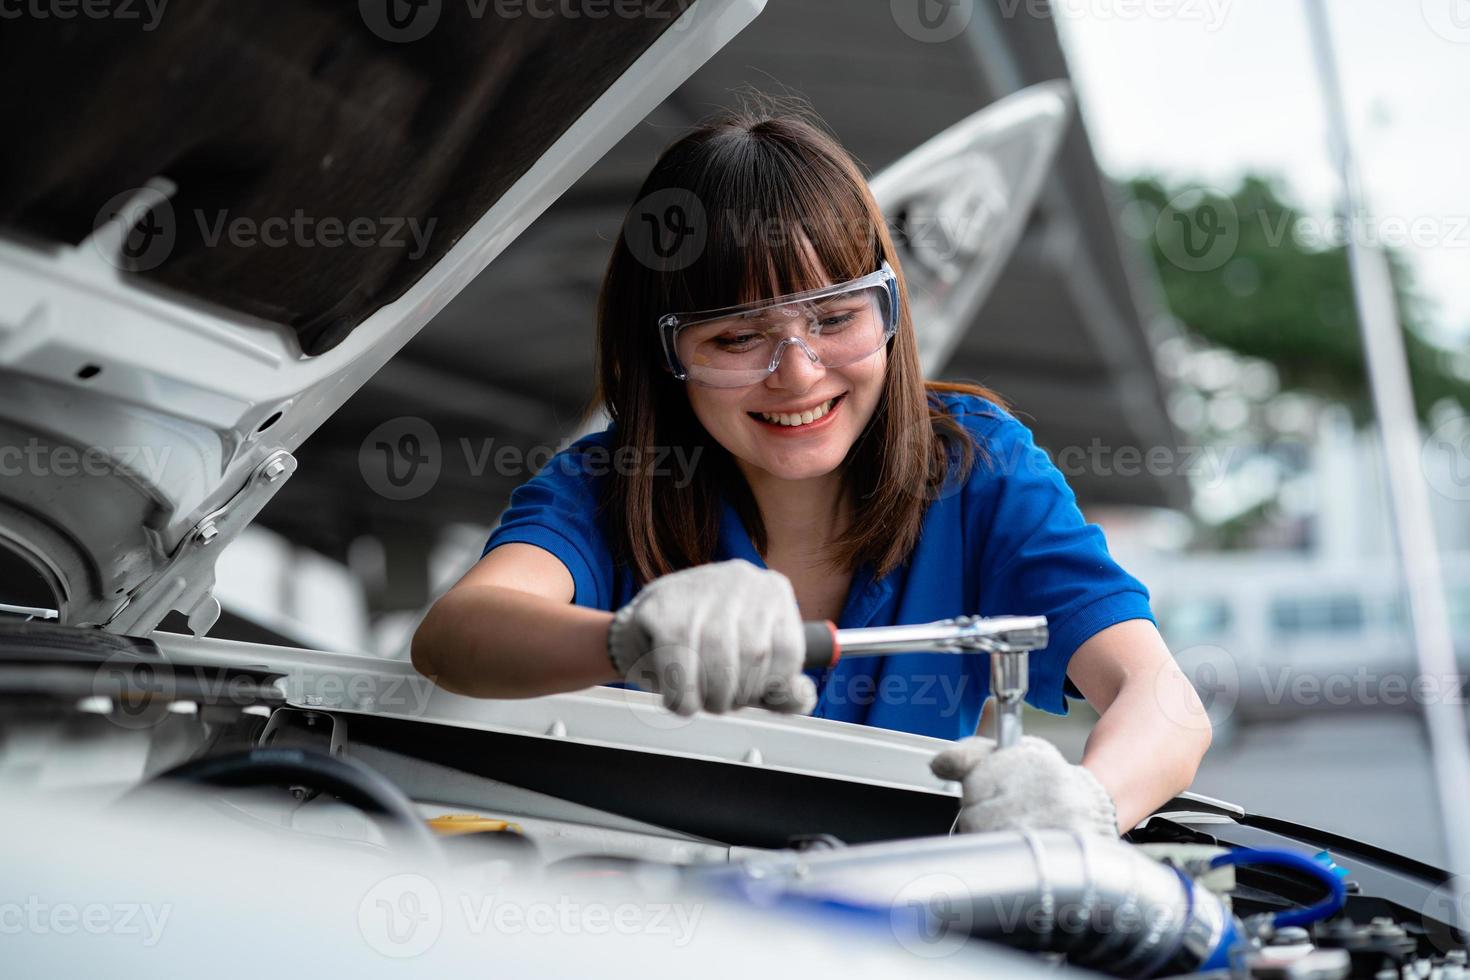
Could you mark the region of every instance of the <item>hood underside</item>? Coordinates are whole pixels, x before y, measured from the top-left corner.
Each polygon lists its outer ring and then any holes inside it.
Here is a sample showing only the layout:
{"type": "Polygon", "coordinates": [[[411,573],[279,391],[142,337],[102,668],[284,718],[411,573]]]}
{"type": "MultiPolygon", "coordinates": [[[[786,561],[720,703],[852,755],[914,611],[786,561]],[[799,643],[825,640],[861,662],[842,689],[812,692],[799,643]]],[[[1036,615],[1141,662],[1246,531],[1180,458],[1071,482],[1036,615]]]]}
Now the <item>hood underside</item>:
{"type": "Polygon", "coordinates": [[[0,76],[25,97],[2,100],[0,116],[15,149],[0,161],[0,606],[50,607],[63,622],[143,636],[175,609],[202,633],[220,613],[212,594],[214,559],[293,475],[297,447],[589,168],[757,15],[765,0],[620,0],[596,17],[573,5],[465,0],[369,0],[353,3],[210,0],[173,6],[159,3],[84,4],[70,16],[39,6],[6,20],[0,35],[0,76]]]}
{"type": "Polygon", "coordinates": [[[640,8],[641,16],[568,17],[568,5],[547,5],[540,15],[494,16],[498,7],[464,2],[413,6],[398,0],[380,0],[385,12],[401,5],[407,38],[433,15],[432,29],[407,44],[368,14],[370,5],[313,0],[284,4],[261,0],[196,0],[151,11],[139,3],[137,19],[8,18],[0,38],[0,70],[9,92],[28,95],[0,101],[0,125],[15,141],[0,161],[0,230],[42,243],[78,246],[136,190],[162,180],[174,191],[134,221],[124,267],[139,280],[293,329],[304,355],[328,352],[380,307],[404,295],[694,1],[650,0],[618,8],[640,8]],[[347,240],[356,224],[367,248],[347,240]],[[283,243],[260,249],[256,237],[283,243]]]}

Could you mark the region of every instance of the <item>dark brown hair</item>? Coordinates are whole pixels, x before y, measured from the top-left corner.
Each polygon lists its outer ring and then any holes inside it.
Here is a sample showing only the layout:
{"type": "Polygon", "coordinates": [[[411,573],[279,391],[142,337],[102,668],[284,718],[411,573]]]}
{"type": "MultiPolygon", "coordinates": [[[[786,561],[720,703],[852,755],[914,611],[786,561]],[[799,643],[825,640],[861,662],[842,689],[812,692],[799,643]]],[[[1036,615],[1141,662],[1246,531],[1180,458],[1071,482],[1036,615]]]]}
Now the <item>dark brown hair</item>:
{"type": "Polygon", "coordinates": [[[974,393],[1003,405],[999,396],[978,384],[923,381],[905,280],[884,218],[856,162],[817,121],[798,109],[746,105],[721,114],[676,140],[660,155],[625,220],[601,285],[597,313],[598,380],[594,400],[616,421],[613,452],[629,447],[643,459],[655,447],[703,448],[691,482],[682,487],[647,466],[609,475],[603,503],[609,543],[617,560],[631,567],[639,584],[678,569],[715,560],[723,493],[739,514],[759,553],[766,553],[766,531],[753,495],[731,456],[697,421],[682,383],[666,370],[658,319],[667,312],[716,308],[824,285],[812,258],[835,283],[872,273],[886,259],[899,277],[900,327],[889,343],[886,376],[872,418],[843,461],[842,490],[855,492],[856,512],[849,528],[827,548],[827,562],[848,571],[866,559],[879,577],[906,561],[918,538],[925,508],[956,473],[965,474],[983,449],[937,399],[938,391],[974,393]],[[658,248],[650,237],[670,229],[686,233],[683,247],[658,248]]]}

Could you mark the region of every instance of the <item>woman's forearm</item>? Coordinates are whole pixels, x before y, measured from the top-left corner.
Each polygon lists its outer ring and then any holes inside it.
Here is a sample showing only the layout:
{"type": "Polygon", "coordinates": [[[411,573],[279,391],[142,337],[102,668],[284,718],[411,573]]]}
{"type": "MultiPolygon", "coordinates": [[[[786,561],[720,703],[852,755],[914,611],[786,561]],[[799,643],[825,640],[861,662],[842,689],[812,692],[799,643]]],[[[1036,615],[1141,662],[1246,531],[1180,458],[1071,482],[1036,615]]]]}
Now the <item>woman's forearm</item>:
{"type": "Polygon", "coordinates": [[[1194,692],[1167,692],[1167,685],[1156,685],[1151,677],[1142,676],[1125,683],[1110,706],[1103,713],[1086,742],[1082,762],[1108,791],[1116,804],[1119,830],[1126,832],[1168,800],[1189,787],[1212,737],[1201,708],[1198,715],[1180,713],[1190,711],[1194,692]],[[1177,698],[1179,703],[1160,707],[1159,698],[1177,698]],[[1201,724],[1180,723],[1174,719],[1201,718],[1201,724]]]}
{"type": "Polygon", "coordinates": [[[577,690],[620,679],[606,653],[607,628],[613,616],[609,612],[582,607],[497,585],[461,585],[436,601],[413,637],[412,656],[415,668],[445,689],[472,697],[521,698],[577,690]]]}

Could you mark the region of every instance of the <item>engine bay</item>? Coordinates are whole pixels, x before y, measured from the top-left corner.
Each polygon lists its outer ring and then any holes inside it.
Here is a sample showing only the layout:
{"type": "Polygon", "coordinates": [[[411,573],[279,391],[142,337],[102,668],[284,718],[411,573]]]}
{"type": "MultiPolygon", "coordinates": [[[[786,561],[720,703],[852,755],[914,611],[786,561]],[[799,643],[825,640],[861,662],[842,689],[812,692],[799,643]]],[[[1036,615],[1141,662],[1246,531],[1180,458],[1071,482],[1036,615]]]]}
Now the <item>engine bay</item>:
{"type": "MultiPolygon", "coordinates": [[[[467,905],[519,886],[577,891],[613,885],[650,903],[685,910],[713,902],[873,935],[922,960],[970,947],[1017,949],[1049,969],[1064,965],[1116,976],[1455,978],[1465,975],[1464,935],[1455,927],[1456,883],[1445,872],[1387,852],[1197,796],[1181,796],[1117,842],[1050,831],[951,836],[957,802],[954,790],[885,779],[884,738],[873,732],[869,777],[768,764],[760,744],[713,758],[699,718],[676,730],[598,731],[567,707],[540,733],[458,723],[434,700],[401,713],[385,702],[386,683],[357,694],[329,655],[297,652],[290,664],[272,648],[194,640],[168,652],[147,641],[27,623],[0,636],[0,798],[93,813],[100,828],[139,813],[167,834],[205,827],[225,853],[255,853],[299,845],[341,860],[388,856],[452,874],[467,905]],[[662,738],[684,743],[683,753],[657,745],[662,738]]],[[[793,757],[822,748],[816,738],[793,757]]]]}

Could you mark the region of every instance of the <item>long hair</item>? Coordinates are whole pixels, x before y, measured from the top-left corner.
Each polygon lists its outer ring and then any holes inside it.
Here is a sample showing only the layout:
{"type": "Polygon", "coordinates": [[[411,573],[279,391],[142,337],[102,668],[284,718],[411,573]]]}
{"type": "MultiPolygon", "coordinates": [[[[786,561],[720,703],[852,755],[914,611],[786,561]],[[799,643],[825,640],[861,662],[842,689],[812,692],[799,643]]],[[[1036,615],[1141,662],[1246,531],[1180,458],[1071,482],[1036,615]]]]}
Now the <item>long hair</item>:
{"type": "Polygon", "coordinates": [[[601,284],[597,312],[597,385],[593,399],[616,423],[613,449],[644,460],[655,450],[677,447],[700,454],[691,480],[681,487],[656,467],[615,468],[606,483],[603,511],[612,554],[643,583],[668,572],[713,560],[718,541],[722,492],[736,510],[759,553],[767,552],[766,530],[754,497],[734,460],[697,420],[683,385],[666,368],[657,321],[667,312],[717,308],[824,285],[819,268],[835,283],[867,275],[887,260],[897,275],[900,301],[899,329],[889,342],[886,374],[874,413],[842,463],[841,488],[854,494],[856,509],[849,527],[825,550],[827,564],[843,571],[869,560],[879,577],[905,562],[917,541],[927,503],[985,452],[939,402],[938,391],[970,392],[1004,405],[999,396],[978,384],[923,381],[903,273],[886,222],[857,164],[832,136],[800,111],[744,106],[723,113],[677,139],[659,157],[626,217],[601,284]]]}

